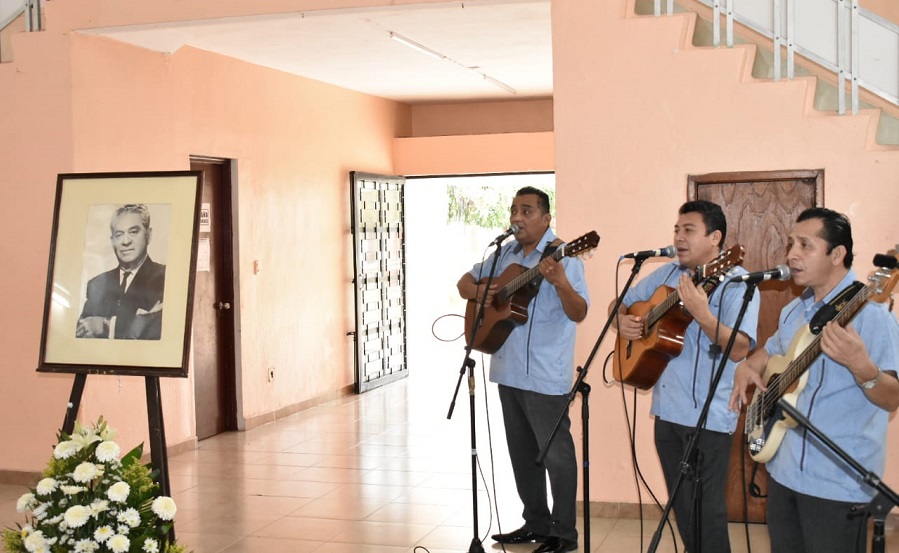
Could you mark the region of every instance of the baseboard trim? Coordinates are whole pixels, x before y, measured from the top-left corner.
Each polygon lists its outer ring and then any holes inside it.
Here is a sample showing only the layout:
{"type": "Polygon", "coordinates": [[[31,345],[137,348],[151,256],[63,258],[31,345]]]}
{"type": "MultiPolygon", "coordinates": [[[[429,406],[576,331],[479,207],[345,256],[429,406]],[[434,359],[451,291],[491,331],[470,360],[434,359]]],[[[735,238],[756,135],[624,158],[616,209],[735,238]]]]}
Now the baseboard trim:
{"type": "Polygon", "coordinates": [[[275,421],[333,400],[353,394],[356,387],[352,384],[343,388],[331,391],[316,397],[300,402],[266,413],[244,419],[245,425],[243,430],[249,430],[275,421]]]}
{"type": "MultiPolygon", "coordinates": [[[[635,503],[606,502],[590,501],[590,518],[597,518],[624,519],[659,521],[663,510],[654,504],[643,504],[641,517],[640,505],[635,503]]],[[[899,527],[899,513],[889,513],[886,518],[886,524],[892,527],[899,527]]],[[[579,516],[583,516],[583,501],[577,501],[577,512],[579,516]]]]}

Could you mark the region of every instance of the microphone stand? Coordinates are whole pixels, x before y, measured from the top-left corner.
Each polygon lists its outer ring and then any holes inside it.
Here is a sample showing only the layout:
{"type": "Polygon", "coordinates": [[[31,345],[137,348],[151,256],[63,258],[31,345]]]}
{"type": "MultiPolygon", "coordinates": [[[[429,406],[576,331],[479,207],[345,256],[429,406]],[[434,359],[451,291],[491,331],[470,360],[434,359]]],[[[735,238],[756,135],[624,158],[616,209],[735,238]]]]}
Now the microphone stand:
{"type": "MultiPolygon", "coordinates": [[[[680,463],[680,472],[669,494],[669,498],[663,512],[647,553],[654,553],[659,545],[664,527],[673,506],[673,501],[677,494],[685,476],[690,469],[690,462],[698,443],[700,433],[704,430],[710,407],[743,319],[745,312],[757,286],[758,282],[750,280],[746,282],[746,290],[743,297],[742,304],[720,362],[714,374],[711,384],[711,388],[702,409],[687,447],[680,463]]],[[[696,520],[691,521],[690,530],[695,538],[697,549],[702,552],[701,541],[701,533],[696,531],[699,525],[699,517],[697,513],[696,520]]]]}
{"type": "Polygon", "coordinates": [[[643,264],[648,257],[634,257],[635,262],[630,275],[610,314],[583,367],[578,367],[576,371],[578,375],[568,395],[568,403],[559,415],[548,438],[542,447],[536,460],[537,464],[542,464],[549,447],[573,401],[579,391],[582,396],[582,407],[581,411],[582,425],[582,454],[583,462],[582,466],[583,522],[584,545],[583,551],[591,552],[590,541],[589,472],[589,402],[590,385],[584,382],[590,366],[604,338],[616,317],[625,294],[631,286],[634,279],[639,272],[643,264]]]}
{"type": "Polygon", "coordinates": [[[473,535],[471,543],[468,549],[469,553],[483,553],[484,549],[479,537],[478,524],[477,481],[477,463],[475,407],[475,380],[473,370],[476,362],[471,358],[474,338],[483,322],[486,299],[499,260],[502,240],[495,240],[496,249],[491,267],[487,277],[484,295],[480,298],[476,316],[473,322],[471,334],[466,343],[465,354],[446,419],[451,419],[463,377],[467,368],[468,378],[470,421],[471,480],[473,519],[473,535]]]}
{"type": "Polygon", "coordinates": [[[783,397],[778,400],[778,406],[801,425],[806,428],[861,476],[866,484],[867,484],[879,492],[869,504],[868,510],[874,520],[874,533],[872,537],[872,553],[885,553],[884,523],[886,516],[893,507],[899,505],[899,496],[885,484],[881,480],[873,471],[869,471],[835,443],[783,397]]]}

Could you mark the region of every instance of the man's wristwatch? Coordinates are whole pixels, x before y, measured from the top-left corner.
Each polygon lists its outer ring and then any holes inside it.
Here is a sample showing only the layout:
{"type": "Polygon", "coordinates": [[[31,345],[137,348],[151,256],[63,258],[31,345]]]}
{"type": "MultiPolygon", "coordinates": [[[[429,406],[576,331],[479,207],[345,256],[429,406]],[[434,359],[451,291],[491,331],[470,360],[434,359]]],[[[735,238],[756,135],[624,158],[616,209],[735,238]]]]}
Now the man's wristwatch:
{"type": "Polygon", "coordinates": [[[867,381],[862,382],[856,381],[859,387],[865,390],[869,390],[874,388],[878,384],[882,371],[878,366],[877,368],[877,372],[873,378],[867,381]]]}

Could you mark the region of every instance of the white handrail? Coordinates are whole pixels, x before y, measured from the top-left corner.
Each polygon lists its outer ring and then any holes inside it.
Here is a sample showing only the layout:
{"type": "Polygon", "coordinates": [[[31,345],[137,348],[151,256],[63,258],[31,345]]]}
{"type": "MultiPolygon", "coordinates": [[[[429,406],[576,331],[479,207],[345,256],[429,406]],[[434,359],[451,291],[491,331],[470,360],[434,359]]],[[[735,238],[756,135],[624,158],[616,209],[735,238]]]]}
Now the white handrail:
{"type": "MultiPolygon", "coordinates": [[[[857,0],[740,0],[727,0],[725,37],[727,46],[732,46],[734,20],[771,39],[774,44],[774,79],[781,77],[781,48],[785,44],[787,52],[787,79],[793,79],[793,53],[799,53],[836,74],[838,78],[839,112],[846,113],[845,83],[849,79],[852,113],[858,112],[859,86],[899,106],[899,25],[860,8],[857,0]]],[[[719,46],[721,0],[697,0],[713,9],[713,46],[719,46]]],[[[655,13],[661,12],[660,0],[655,0],[655,13]]]]}
{"type": "Polygon", "coordinates": [[[6,27],[22,14],[25,10],[24,1],[20,6],[14,3],[4,3],[0,2],[0,29],[4,29],[6,27]]]}

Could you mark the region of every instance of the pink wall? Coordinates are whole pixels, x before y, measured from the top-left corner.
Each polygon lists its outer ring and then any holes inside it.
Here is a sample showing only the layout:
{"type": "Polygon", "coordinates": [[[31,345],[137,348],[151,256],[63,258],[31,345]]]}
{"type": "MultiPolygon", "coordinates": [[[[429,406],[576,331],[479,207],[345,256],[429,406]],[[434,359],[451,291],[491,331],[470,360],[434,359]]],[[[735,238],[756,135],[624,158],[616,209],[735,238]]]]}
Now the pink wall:
{"type": "MultiPolygon", "coordinates": [[[[240,256],[235,265],[241,280],[241,413],[250,420],[345,388],[353,383],[346,332],[351,327],[350,278],[348,171],[392,172],[394,137],[410,133],[409,107],[189,48],[167,56],[99,37],[54,32],[53,23],[61,20],[52,5],[48,9],[48,31],[15,37],[16,62],[0,66],[0,93],[6,106],[0,164],[6,201],[0,205],[0,231],[4,236],[2,258],[16,262],[0,276],[0,284],[17,316],[2,337],[0,412],[6,421],[27,420],[27,424],[4,425],[4,438],[17,446],[0,451],[0,471],[35,471],[41,469],[63,416],[73,376],[36,374],[56,174],[61,172],[185,170],[191,154],[238,159],[240,256]],[[266,367],[277,367],[276,381],[267,382],[266,367]],[[253,275],[253,260],[261,261],[262,273],[253,275]]],[[[82,419],[91,420],[102,414],[122,431],[122,444],[147,440],[143,378],[90,376],[84,396],[82,419]]],[[[192,379],[162,379],[167,438],[171,445],[194,441],[192,379]]]]}
{"type": "Polygon", "coordinates": [[[869,11],[894,23],[899,23],[899,3],[897,3],[893,0],[860,0],[859,4],[861,8],[869,11]]]}
{"type": "MultiPolygon", "coordinates": [[[[559,229],[563,235],[575,235],[595,227],[603,238],[595,258],[587,262],[589,286],[595,306],[579,331],[577,358],[585,360],[605,321],[604,308],[615,295],[615,262],[622,252],[657,247],[670,241],[677,208],[686,198],[686,175],[723,171],[750,171],[824,168],[825,174],[824,205],[847,213],[854,223],[859,269],[863,274],[872,255],[899,242],[894,210],[899,200],[899,152],[869,143],[875,120],[869,112],[844,118],[811,110],[813,81],[755,82],[750,77],[752,48],[694,49],[689,44],[692,16],[625,18],[631,12],[625,1],[593,2],[558,0],[553,2],[556,161],[559,229]]],[[[591,460],[595,477],[592,494],[598,501],[637,502],[619,389],[601,386],[599,362],[593,369],[591,460]]],[[[665,493],[651,438],[648,394],[640,393],[637,423],[640,429],[637,448],[640,464],[656,492],[665,493]]],[[[893,424],[887,481],[899,479],[899,429],[893,424]]],[[[608,339],[597,358],[602,359],[612,346],[608,339]]]]}
{"type": "MultiPolygon", "coordinates": [[[[657,246],[669,240],[676,208],[685,198],[686,174],[719,171],[825,168],[825,205],[847,212],[855,222],[860,261],[897,242],[894,211],[899,199],[899,153],[869,144],[873,120],[869,113],[847,118],[818,114],[810,108],[812,82],[752,82],[749,76],[751,48],[697,50],[689,47],[690,17],[625,19],[626,1],[556,0],[553,4],[555,87],[553,132],[409,138],[414,132],[409,108],[189,49],[167,57],[97,38],[64,34],[66,28],[174,18],[259,13],[255,2],[113,2],[71,0],[48,5],[49,31],[16,37],[16,63],[0,66],[0,95],[17,106],[4,114],[7,134],[0,152],[5,200],[0,206],[0,227],[2,258],[16,262],[0,279],[16,319],[2,338],[0,413],[10,422],[27,415],[28,424],[4,425],[4,438],[18,447],[0,451],[0,470],[39,470],[62,415],[72,377],[35,375],[55,176],[65,171],[186,169],[189,154],[239,158],[242,338],[242,408],[246,417],[262,416],[351,383],[344,332],[349,325],[346,174],[350,169],[417,174],[557,170],[558,229],[566,237],[595,228],[604,239],[587,268],[594,308],[579,330],[578,359],[585,359],[603,323],[603,307],[614,294],[613,266],[620,252],[657,246]],[[281,276],[299,272],[304,278],[304,290],[291,290],[281,276]],[[269,366],[281,367],[278,386],[268,385],[263,372],[269,366]],[[262,260],[263,273],[252,275],[254,259],[262,260]],[[297,346],[297,335],[311,338],[297,346]]],[[[618,391],[602,387],[598,362],[591,371],[593,501],[636,502],[618,391]]],[[[89,377],[85,418],[103,413],[138,442],[146,425],[142,383],[131,378],[100,377],[89,377]]],[[[165,380],[163,390],[169,442],[189,442],[193,436],[191,381],[165,380]]],[[[641,393],[638,450],[642,467],[657,493],[664,489],[648,430],[648,396],[641,393]]],[[[892,445],[887,481],[899,479],[896,445],[892,445]]],[[[271,11],[298,9],[293,1],[265,5],[271,11]]],[[[336,7],[323,0],[300,2],[301,7],[336,7]]],[[[387,4],[347,0],[339,5],[387,4]]]]}
{"type": "Polygon", "coordinates": [[[531,133],[548,132],[553,130],[553,104],[552,99],[434,104],[412,105],[413,131],[412,136],[420,137],[435,136],[490,134],[514,132],[519,133],[531,133]]]}

